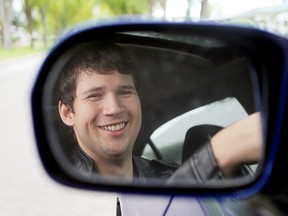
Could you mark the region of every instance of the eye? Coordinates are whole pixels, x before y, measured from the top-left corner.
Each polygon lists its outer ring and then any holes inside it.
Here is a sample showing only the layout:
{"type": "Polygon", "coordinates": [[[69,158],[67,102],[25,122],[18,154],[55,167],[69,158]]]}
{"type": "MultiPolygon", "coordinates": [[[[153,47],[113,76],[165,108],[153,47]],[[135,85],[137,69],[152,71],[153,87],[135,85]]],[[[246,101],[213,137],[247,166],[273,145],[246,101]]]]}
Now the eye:
{"type": "Polygon", "coordinates": [[[127,95],[132,94],[132,91],[126,90],[121,90],[120,92],[119,90],[119,95],[127,95]]]}
{"type": "Polygon", "coordinates": [[[129,97],[131,95],[135,95],[136,93],[136,91],[131,89],[124,89],[126,90],[121,90],[118,92],[119,96],[125,97],[129,97]]]}
{"type": "Polygon", "coordinates": [[[136,89],[135,88],[135,87],[128,85],[130,86],[124,86],[118,89],[118,92],[117,92],[119,96],[126,97],[130,96],[131,95],[136,95],[137,93],[136,89]]]}
{"type": "Polygon", "coordinates": [[[98,100],[102,98],[104,96],[102,94],[98,93],[94,93],[89,95],[88,94],[87,99],[98,100]]]}

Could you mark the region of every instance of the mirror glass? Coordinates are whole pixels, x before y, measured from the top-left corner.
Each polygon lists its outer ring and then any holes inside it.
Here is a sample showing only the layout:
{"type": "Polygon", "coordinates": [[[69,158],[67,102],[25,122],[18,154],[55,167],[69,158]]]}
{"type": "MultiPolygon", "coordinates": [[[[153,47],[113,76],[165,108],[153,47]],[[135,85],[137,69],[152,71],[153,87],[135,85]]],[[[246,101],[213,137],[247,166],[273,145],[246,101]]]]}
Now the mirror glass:
{"type": "Polygon", "coordinates": [[[159,31],[115,32],[97,39],[81,41],[66,49],[51,66],[44,88],[43,103],[43,112],[51,150],[61,167],[72,176],[92,182],[120,184],[146,184],[183,186],[192,185],[196,186],[209,185],[220,187],[243,184],[252,181],[259,172],[263,150],[261,118],[261,108],[257,76],[253,63],[241,48],[230,42],[219,40],[207,35],[167,33],[159,31]]]}

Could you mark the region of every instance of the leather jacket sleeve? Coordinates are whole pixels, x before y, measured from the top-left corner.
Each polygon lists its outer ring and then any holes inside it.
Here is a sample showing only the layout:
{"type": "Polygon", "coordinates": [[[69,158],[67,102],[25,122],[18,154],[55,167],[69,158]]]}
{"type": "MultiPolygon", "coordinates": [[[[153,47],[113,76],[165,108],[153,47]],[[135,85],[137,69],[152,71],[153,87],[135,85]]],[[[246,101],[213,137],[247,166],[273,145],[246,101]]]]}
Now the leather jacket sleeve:
{"type": "Polygon", "coordinates": [[[183,164],[178,168],[168,180],[168,184],[171,183],[185,183],[189,184],[202,183],[207,183],[207,182],[219,179],[223,179],[223,176],[215,160],[210,143],[207,143],[195,153],[183,164]]]}

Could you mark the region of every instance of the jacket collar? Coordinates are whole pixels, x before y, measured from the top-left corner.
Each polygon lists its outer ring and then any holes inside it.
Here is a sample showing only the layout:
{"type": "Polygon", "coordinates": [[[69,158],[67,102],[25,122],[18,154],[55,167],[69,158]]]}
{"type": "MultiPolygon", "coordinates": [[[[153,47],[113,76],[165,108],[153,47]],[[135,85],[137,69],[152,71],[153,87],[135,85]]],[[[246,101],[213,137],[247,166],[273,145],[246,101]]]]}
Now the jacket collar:
{"type": "MultiPolygon", "coordinates": [[[[93,159],[86,154],[81,148],[79,145],[77,145],[73,152],[72,159],[73,164],[76,166],[76,169],[83,173],[90,175],[92,175],[98,173],[97,167],[94,164],[94,163],[93,159]]],[[[135,177],[144,178],[144,176],[137,164],[137,157],[133,156],[133,176],[135,177]]]]}

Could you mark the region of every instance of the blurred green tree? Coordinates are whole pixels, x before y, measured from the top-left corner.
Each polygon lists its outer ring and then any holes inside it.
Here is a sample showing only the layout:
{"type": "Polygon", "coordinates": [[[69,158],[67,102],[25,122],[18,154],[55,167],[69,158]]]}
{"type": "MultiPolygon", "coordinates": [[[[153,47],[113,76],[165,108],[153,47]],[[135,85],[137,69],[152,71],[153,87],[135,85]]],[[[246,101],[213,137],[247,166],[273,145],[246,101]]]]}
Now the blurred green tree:
{"type": "Polygon", "coordinates": [[[37,33],[41,32],[43,42],[46,47],[48,43],[48,36],[51,35],[55,37],[61,33],[64,29],[81,21],[91,19],[93,16],[93,9],[95,5],[95,0],[63,0],[59,1],[43,0],[40,1],[36,0],[23,0],[23,10],[25,14],[27,21],[27,25],[26,27],[30,35],[30,39],[31,41],[30,45],[33,49],[35,40],[34,36],[37,31],[37,33]]]}
{"type": "Polygon", "coordinates": [[[1,35],[1,39],[2,47],[8,49],[9,47],[10,49],[12,44],[11,35],[12,16],[12,4],[13,0],[0,0],[0,23],[1,35]]]}
{"type": "Polygon", "coordinates": [[[33,48],[34,48],[34,44],[33,31],[34,27],[33,26],[34,20],[32,16],[32,12],[35,7],[37,0],[24,0],[23,4],[23,8],[27,21],[27,27],[30,37],[30,47],[33,48]]]}
{"type": "Polygon", "coordinates": [[[72,0],[57,0],[59,1],[51,0],[22,0],[23,6],[23,11],[25,14],[27,22],[25,24],[27,31],[30,35],[31,44],[30,45],[33,49],[36,36],[41,35],[44,44],[46,47],[50,38],[55,38],[64,30],[80,22],[99,18],[103,17],[127,15],[151,15],[155,6],[156,5],[160,5],[165,14],[167,0],[72,0]]]}
{"type": "Polygon", "coordinates": [[[109,9],[113,15],[132,15],[141,14],[141,15],[150,13],[149,12],[150,0],[97,0],[98,5],[99,4],[106,5],[110,8],[109,9]]]}
{"type": "Polygon", "coordinates": [[[66,28],[70,26],[80,22],[80,21],[92,19],[93,15],[93,9],[95,5],[94,0],[62,0],[60,1],[53,1],[53,5],[52,3],[49,4],[47,16],[48,17],[49,25],[54,34],[57,35],[66,28]]]}

